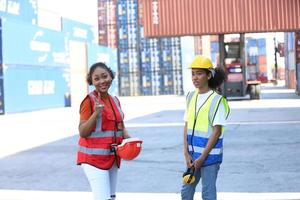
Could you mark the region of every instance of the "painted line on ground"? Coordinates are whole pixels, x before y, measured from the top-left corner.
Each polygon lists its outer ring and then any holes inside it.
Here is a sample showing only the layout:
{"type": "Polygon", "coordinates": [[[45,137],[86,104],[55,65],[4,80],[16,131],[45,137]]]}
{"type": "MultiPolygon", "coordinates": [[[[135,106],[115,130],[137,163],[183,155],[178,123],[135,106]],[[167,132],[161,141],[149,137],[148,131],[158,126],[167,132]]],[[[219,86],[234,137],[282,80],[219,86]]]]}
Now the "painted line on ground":
{"type": "MultiPolygon", "coordinates": [[[[59,191],[43,191],[21,190],[0,190],[0,200],[39,200],[43,199],[44,200],[63,199],[82,200],[80,199],[92,200],[93,198],[91,192],[81,192],[59,191]]],[[[290,193],[245,193],[222,192],[218,193],[218,200],[300,200],[300,192],[290,193]]],[[[180,200],[180,193],[117,193],[117,198],[124,200],[154,200],[152,199],[159,200],[180,200]]],[[[198,192],[196,192],[195,196],[201,197],[201,194],[198,192]]]]}
{"type": "MultiPolygon", "coordinates": [[[[149,127],[169,127],[180,126],[184,126],[184,123],[172,122],[170,123],[128,123],[127,122],[126,127],[132,128],[149,127]]],[[[300,121],[248,121],[246,122],[228,122],[227,125],[260,125],[277,124],[300,124],[300,121]]]]}

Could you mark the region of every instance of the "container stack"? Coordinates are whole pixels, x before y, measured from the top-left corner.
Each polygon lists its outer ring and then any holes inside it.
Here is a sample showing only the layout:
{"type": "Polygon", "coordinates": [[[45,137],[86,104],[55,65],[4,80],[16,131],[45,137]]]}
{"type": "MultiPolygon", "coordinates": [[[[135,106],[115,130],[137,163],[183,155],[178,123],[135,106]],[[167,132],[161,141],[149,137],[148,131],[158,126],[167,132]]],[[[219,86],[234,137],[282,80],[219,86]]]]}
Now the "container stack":
{"type": "Polygon", "coordinates": [[[219,55],[219,40],[217,35],[212,35],[211,37],[210,35],[210,39],[211,59],[212,61],[214,66],[218,66],[220,64],[219,55]]]}
{"type": "Polygon", "coordinates": [[[200,36],[194,36],[194,42],[195,54],[198,55],[202,55],[203,52],[202,47],[202,37],[200,36]]]}
{"type": "Polygon", "coordinates": [[[258,52],[257,41],[256,39],[248,38],[246,44],[246,62],[247,76],[247,80],[251,80],[250,81],[254,80],[258,80],[259,71],[257,58],[258,56],[258,52]]]}
{"type": "Polygon", "coordinates": [[[126,1],[118,1],[117,6],[117,13],[118,35],[118,46],[119,68],[119,78],[120,82],[119,89],[121,96],[135,96],[140,94],[141,79],[140,74],[140,63],[138,43],[139,34],[138,27],[138,14],[137,10],[138,6],[137,2],[133,0],[126,1]]]}
{"type": "Polygon", "coordinates": [[[284,33],[284,45],[285,43],[284,50],[285,61],[286,71],[286,85],[290,88],[296,89],[299,95],[300,93],[300,63],[300,37],[300,33],[296,32],[287,32],[289,33],[284,33]],[[295,78],[298,76],[298,79],[295,78]]]}
{"type": "Polygon", "coordinates": [[[267,74],[266,51],[266,39],[264,38],[254,39],[256,38],[247,38],[246,41],[246,48],[247,72],[247,79],[250,80],[259,80],[262,82],[268,82],[267,74]]]}
{"type": "MultiPolygon", "coordinates": [[[[3,63],[2,52],[2,48],[1,46],[0,53],[1,51],[0,56],[0,114],[4,114],[4,91],[3,76],[3,63]]],[[[0,25],[1,28],[0,31],[0,35],[2,38],[2,23],[0,25]]],[[[0,23],[1,22],[3,21],[0,21],[0,23]]],[[[2,44],[2,41],[1,42],[2,44]]]]}
{"type": "Polygon", "coordinates": [[[144,37],[142,33],[143,27],[140,27],[141,32],[140,43],[141,59],[142,91],[142,95],[152,95],[175,94],[182,94],[183,91],[182,86],[181,55],[180,38],[162,38],[158,39],[154,38],[148,39],[144,37]]]}
{"type": "Polygon", "coordinates": [[[266,39],[264,38],[259,38],[258,40],[257,38],[258,54],[258,58],[259,72],[259,79],[260,81],[265,83],[268,82],[267,68],[266,49],[266,39]]]}
{"type": "MultiPolygon", "coordinates": [[[[117,1],[116,11],[117,15],[118,43],[119,93],[122,96],[152,95],[175,94],[183,94],[182,84],[181,57],[180,38],[145,38],[143,34],[142,13],[138,6],[143,6],[136,0],[129,0],[125,1],[117,1]]],[[[98,19],[103,19],[100,15],[98,19]]]]}
{"type": "Polygon", "coordinates": [[[113,48],[117,48],[117,22],[116,18],[117,14],[116,12],[117,0],[98,0],[98,25],[99,33],[98,31],[99,39],[99,44],[113,48]]]}

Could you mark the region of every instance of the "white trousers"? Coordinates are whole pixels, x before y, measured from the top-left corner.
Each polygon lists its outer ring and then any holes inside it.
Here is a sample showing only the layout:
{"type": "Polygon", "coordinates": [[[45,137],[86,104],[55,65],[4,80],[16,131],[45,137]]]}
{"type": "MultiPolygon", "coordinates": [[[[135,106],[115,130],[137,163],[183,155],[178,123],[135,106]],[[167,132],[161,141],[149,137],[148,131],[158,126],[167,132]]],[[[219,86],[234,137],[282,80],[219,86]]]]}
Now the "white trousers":
{"type": "Polygon", "coordinates": [[[94,200],[114,200],[116,195],[116,190],[117,176],[118,168],[115,163],[109,170],[102,170],[91,165],[87,164],[81,164],[82,167],[87,177],[90,184],[91,188],[94,198],[94,200]]]}

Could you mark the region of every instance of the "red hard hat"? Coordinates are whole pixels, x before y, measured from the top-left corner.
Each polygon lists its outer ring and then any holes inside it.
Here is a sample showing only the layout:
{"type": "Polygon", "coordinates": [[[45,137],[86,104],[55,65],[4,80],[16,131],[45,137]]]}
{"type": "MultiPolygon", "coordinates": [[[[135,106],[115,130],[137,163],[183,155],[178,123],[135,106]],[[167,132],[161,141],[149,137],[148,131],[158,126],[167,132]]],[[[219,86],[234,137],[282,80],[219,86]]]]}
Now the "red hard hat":
{"type": "Polygon", "coordinates": [[[122,159],[127,160],[131,160],[137,157],[139,154],[141,150],[141,148],[142,140],[141,140],[137,138],[127,138],[129,139],[124,139],[121,144],[117,146],[117,155],[121,157],[122,159]]]}

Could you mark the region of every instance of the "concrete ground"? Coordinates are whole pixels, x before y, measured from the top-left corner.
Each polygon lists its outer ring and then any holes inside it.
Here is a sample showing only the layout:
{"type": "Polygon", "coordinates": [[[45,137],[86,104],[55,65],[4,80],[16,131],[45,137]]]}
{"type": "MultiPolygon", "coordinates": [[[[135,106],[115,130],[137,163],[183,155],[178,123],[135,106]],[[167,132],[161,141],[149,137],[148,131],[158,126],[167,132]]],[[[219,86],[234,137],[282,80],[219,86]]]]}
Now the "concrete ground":
{"type": "MultiPolygon", "coordinates": [[[[300,134],[300,98],[294,94],[293,90],[265,85],[262,91],[262,100],[254,100],[230,101],[231,113],[225,135],[224,158],[218,181],[218,199],[281,199],[300,199],[300,175],[299,171],[300,159],[300,134]]],[[[88,183],[81,169],[75,165],[78,118],[78,108],[60,108],[0,116],[0,147],[0,200],[8,200],[17,199],[21,200],[50,199],[92,199],[88,183]]],[[[135,161],[123,162],[119,175],[118,188],[118,199],[180,199],[181,175],[184,169],[182,150],[182,119],[186,99],[182,96],[156,96],[152,97],[121,97],[120,99],[126,118],[126,125],[131,134],[144,140],[142,153],[135,161]]],[[[201,195],[197,193],[196,198],[200,199],[201,195]]],[[[196,191],[200,192],[200,188],[196,191]]]]}

